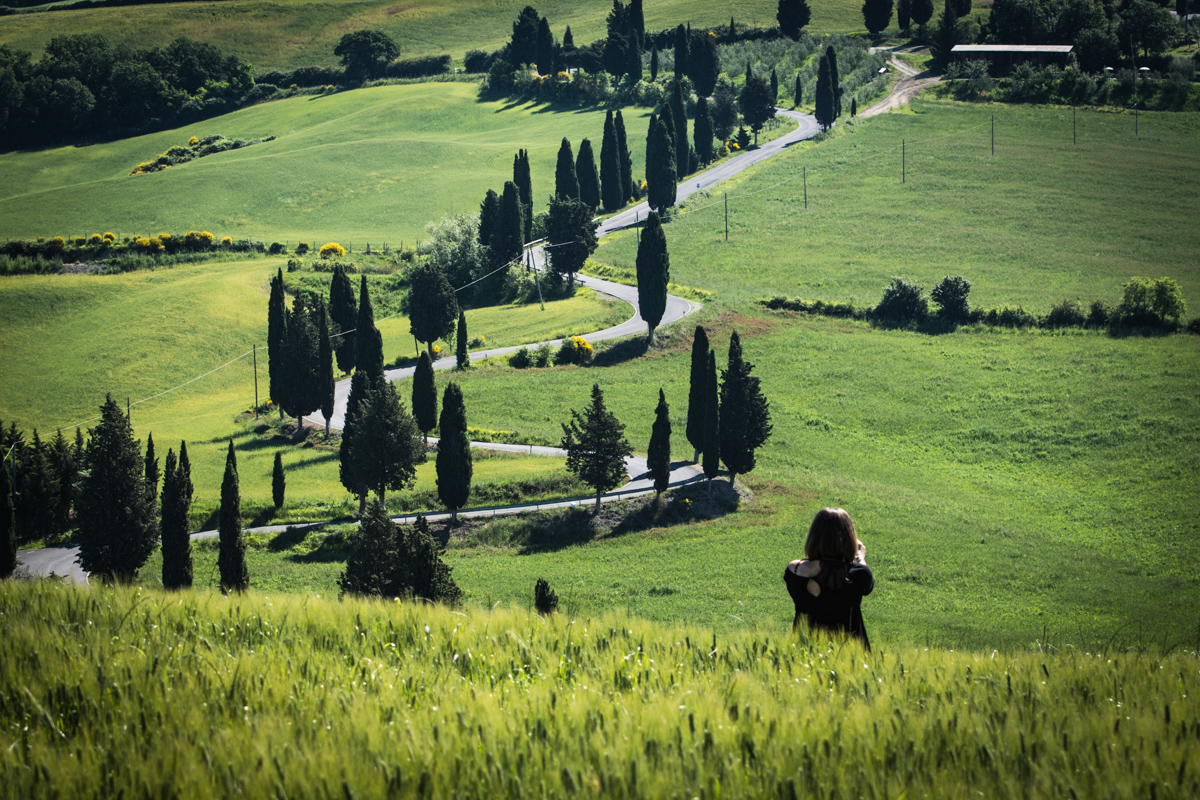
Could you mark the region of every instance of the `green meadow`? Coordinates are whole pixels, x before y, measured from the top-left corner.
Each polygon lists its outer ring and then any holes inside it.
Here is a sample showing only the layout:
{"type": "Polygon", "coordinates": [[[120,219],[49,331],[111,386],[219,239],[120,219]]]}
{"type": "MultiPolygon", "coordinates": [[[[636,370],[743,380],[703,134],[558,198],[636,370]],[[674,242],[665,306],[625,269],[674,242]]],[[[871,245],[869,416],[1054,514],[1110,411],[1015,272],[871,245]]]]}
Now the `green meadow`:
{"type": "MultiPolygon", "coordinates": [[[[362,28],[380,29],[392,36],[401,47],[401,58],[449,53],[458,63],[468,49],[496,50],[509,41],[513,21],[526,2],[519,0],[429,0],[399,4],[384,0],[332,3],[321,0],[225,0],[221,2],[174,3],[17,15],[0,18],[0,43],[39,53],[53,36],[101,31],[115,41],[135,47],[163,46],[180,36],[210,42],[251,62],[259,71],[338,63],[332,51],[343,34],[362,28]]],[[[656,31],[689,22],[696,26],[727,25],[732,12],[738,23],[767,27],[775,25],[776,0],[753,0],[735,6],[716,0],[648,0],[643,4],[647,31],[656,31]]],[[[569,0],[543,0],[534,7],[548,19],[558,40],[569,25],[578,46],[606,36],[605,20],[612,4],[602,2],[580,3],[569,0]]],[[[819,33],[863,29],[860,4],[847,0],[813,0],[811,30],[819,33]]]]}

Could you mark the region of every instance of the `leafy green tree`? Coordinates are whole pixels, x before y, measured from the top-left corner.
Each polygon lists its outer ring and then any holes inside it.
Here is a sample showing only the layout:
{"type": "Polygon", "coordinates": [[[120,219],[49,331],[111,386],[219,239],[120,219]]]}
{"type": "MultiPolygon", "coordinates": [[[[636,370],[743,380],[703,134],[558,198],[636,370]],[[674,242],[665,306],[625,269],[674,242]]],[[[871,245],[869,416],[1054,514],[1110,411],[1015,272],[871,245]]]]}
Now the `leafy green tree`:
{"type": "Polygon", "coordinates": [[[433,355],[433,345],[436,340],[448,337],[453,332],[458,319],[459,311],[456,294],[442,270],[435,265],[426,262],[417,266],[410,274],[410,293],[409,300],[410,332],[419,341],[425,342],[431,359],[433,355]]]}
{"type": "Polygon", "coordinates": [[[505,60],[514,65],[522,65],[535,63],[537,59],[537,46],[538,30],[540,19],[538,12],[531,6],[525,6],[519,13],[512,27],[512,35],[507,48],[507,56],[505,60]]]}
{"type": "Polygon", "coordinates": [[[577,176],[574,157],[570,141],[565,136],[562,141],[558,152],[555,179],[555,196],[570,199],[580,199],[579,181],[577,176]]]}
{"type": "Polygon", "coordinates": [[[589,139],[585,138],[581,141],[579,154],[576,163],[576,171],[579,187],[579,199],[594,211],[600,207],[600,176],[596,165],[592,146],[589,139]]]}
{"type": "Polygon", "coordinates": [[[655,120],[652,116],[647,148],[646,177],[648,185],[648,199],[650,207],[661,214],[674,205],[677,193],[677,175],[675,161],[675,149],[669,114],[664,113],[662,118],[655,120]]]}
{"type": "Polygon", "coordinates": [[[278,405],[281,419],[283,418],[285,401],[288,390],[287,350],[288,346],[287,323],[287,310],[282,268],[280,268],[271,283],[268,311],[268,353],[269,389],[272,401],[278,405]]]}
{"type": "Polygon", "coordinates": [[[688,413],[685,434],[688,441],[694,449],[693,462],[698,462],[704,446],[705,417],[708,382],[707,363],[710,347],[706,330],[698,324],[694,336],[691,354],[688,405],[688,413]]]}
{"type": "Polygon", "coordinates": [[[669,415],[669,408],[661,387],[649,444],[647,463],[650,472],[653,477],[655,491],[659,495],[668,488],[670,480],[671,464],[671,450],[670,446],[671,426],[669,415]]]}
{"type": "Polygon", "coordinates": [[[399,400],[393,385],[385,381],[382,385],[371,389],[355,410],[354,427],[356,431],[351,452],[354,473],[362,484],[375,492],[381,503],[386,503],[387,489],[399,490],[410,487],[415,481],[417,465],[425,460],[425,451],[417,425],[399,400]]]}
{"type": "Polygon", "coordinates": [[[146,450],[144,460],[145,467],[144,472],[144,478],[150,504],[152,508],[158,501],[158,487],[160,476],[159,462],[155,454],[152,433],[148,433],[146,450]]]}
{"type": "Polygon", "coordinates": [[[709,100],[705,97],[701,97],[697,100],[694,127],[694,145],[700,164],[706,164],[711,162],[713,154],[713,140],[714,136],[712,116],[709,107],[709,100]]]}
{"type": "Polygon", "coordinates": [[[382,337],[375,325],[373,308],[370,298],[366,274],[361,279],[355,345],[356,351],[355,355],[356,371],[364,373],[372,385],[377,385],[384,380],[384,365],[382,337]]]}
{"type": "Polygon", "coordinates": [[[598,513],[603,493],[619,486],[626,480],[628,475],[625,458],[632,454],[631,446],[624,434],[624,426],[606,407],[603,396],[598,384],[593,384],[591,405],[582,413],[571,409],[572,421],[563,425],[563,436],[561,447],[567,451],[567,468],[596,491],[596,512],[598,513]]]}
{"type": "Polygon", "coordinates": [[[165,464],[161,502],[162,582],[166,589],[178,589],[191,587],[193,579],[193,565],[189,532],[189,517],[192,494],[192,487],[190,479],[190,465],[186,460],[186,445],[181,442],[181,455],[178,462],[173,450],[169,449],[165,464]]]}
{"type": "Polygon", "coordinates": [[[286,485],[286,477],[282,461],[282,454],[279,450],[275,452],[272,477],[272,496],[275,509],[281,509],[285,501],[286,485]]]}
{"type": "Polygon", "coordinates": [[[397,571],[402,570],[398,549],[398,535],[395,524],[389,519],[383,506],[377,501],[372,500],[357,532],[348,537],[349,550],[344,570],[338,578],[339,588],[343,596],[347,594],[365,596],[396,597],[401,594],[397,571]]]}
{"type": "Polygon", "coordinates": [[[691,39],[689,46],[688,75],[698,96],[707,97],[713,95],[720,72],[721,62],[715,34],[699,30],[691,39]]]}
{"type": "Polygon", "coordinates": [[[532,224],[533,218],[531,173],[527,149],[521,149],[515,158],[513,183],[517,186],[521,200],[524,225],[524,242],[532,241],[532,224]]]}
{"type": "Polygon", "coordinates": [[[750,374],[754,366],[744,359],[739,334],[734,330],[731,336],[727,369],[723,370],[720,397],[720,446],[721,458],[730,473],[730,486],[734,484],[736,475],[749,473],[755,466],[755,451],[765,443],[771,432],[769,404],[761,390],[759,379],[750,374]]]}
{"type": "Polygon", "coordinates": [[[899,277],[893,277],[891,284],[886,288],[880,302],[870,315],[879,323],[893,327],[903,327],[907,325],[924,321],[928,314],[928,303],[923,294],[923,287],[906,281],[899,277]]]}
{"type": "Polygon", "coordinates": [[[711,482],[720,472],[721,444],[720,426],[721,410],[719,405],[718,386],[716,371],[715,353],[710,349],[707,355],[702,458],[702,470],[709,482],[709,490],[711,494],[711,482]]]}
{"type": "Polygon", "coordinates": [[[325,420],[325,437],[329,437],[330,421],[334,410],[335,400],[335,392],[333,342],[330,332],[329,316],[323,299],[318,295],[314,311],[317,327],[316,332],[318,354],[316,372],[318,383],[320,405],[319,409],[325,420]]]}
{"type": "Polygon", "coordinates": [[[1169,321],[1177,322],[1187,307],[1179,286],[1173,279],[1165,277],[1155,280],[1144,277],[1135,277],[1123,285],[1123,298],[1116,311],[1116,316],[1126,324],[1145,326],[1163,326],[1169,321]]]}
{"type": "Polygon", "coordinates": [[[621,110],[617,110],[615,117],[615,125],[617,140],[617,150],[620,163],[620,179],[622,190],[623,202],[627,202],[633,195],[632,162],[631,154],[628,145],[626,131],[621,110]]]}
{"type": "Polygon", "coordinates": [[[754,133],[756,145],[758,135],[767,121],[775,117],[776,109],[767,82],[757,77],[751,77],[746,82],[739,96],[739,108],[744,119],[754,133]]]}
{"type": "Polygon", "coordinates": [[[955,323],[961,323],[967,321],[970,315],[968,296],[971,286],[970,282],[960,276],[947,276],[931,290],[930,298],[939,305],[938,315],[945,320],[955,323]]]}
{"type": "Polygon", "coordinates": [[[776,15],[780,30],[785,35],[795,41],[799,40],[802,29],[809,24],[811,17],[811,12],[806,0],[779,0],[776,15]]]}
{"type": "Polygon", "coordinates": [[[555,42],[547,18],[543,17],[539,20],[536,38],[536,47],[537,70],[540,75],[546,76],[553,75],[555,71],[555,42]]]}
{"type": "Polygon", "coordinates": [[[157,532],[154,510],[145,487],[143,460],[138,441],[134,440],[129,420],[109,394],[101,409],[101,421],[90,433],[77,509],[80,566],[87,572],[99,576],[106,582],[119,581],[125,583],[130,582],[155,548],[157,532]]]}
{"type": "Polygon", "coordinates": [[[397,58],[400,53],[399,47],[389,35],[381,31],[363,29],[343,35],[334,50],[334,55],[338,56],[345,69],[347,77],[360,80],[382,77],[387,64],[397,58]]]}
{"type": "Polygon", "coordinates": [[[1168,48],[1179,32],[1179,26],[1170,12],[1150,0],[1130,0],[1120,12],[1117,35],[1124,49],[1128,49],[1132,44],[1141,50],[1143,56],[1157,56],[1168,48]]]}
{"type": "Polygon", "coordinates": [[[468,345],[468,337],[467,324],[465,316],[465,312],[460,309],[456,335],[455,339],[456,343],[456,369],[463,370],[469,368],[470,364],[468,345]]]}
{"type": "Polygon", "coordinates": [[[653,346],[655,328],[660,323],[666,308],[668,286],[670,279],[670,263],[665,234],[658,213],[651,210],[641,235],[636,256],[636,268],[640,314],[648,327],[648,345],[653,346]]]}
{"type": "Polygon", "coordinates": [[[823,130],[828,130],[835,121],[834,102],[834,94],[831,81],[828,58],[820,58],[818,66],[814,116],[823,130]]]}
{"type": "Polygon", "coordinates": [[[440,435],[436,458],[437,485],[439,500],[452,512],[451,524],[457,523],[457,511],[465,506],[469,497],[473,471],[473,464],[468,434],[464,399],[460,388],[451,381],[445,390],[439,427],[440,435]]]}
{"type": "Polygon", "coordinates": [[[230,440],[221,491],[218,528],[219,542],[218,565],[222,592],[242,592],[250,587],[245,555],[246,546],[241,523],[239,482],[236,455],[232,441],[230,440]]]}
{"type": "Polygon", "coordinates": [[[602,202],[605,211],[615,211],[625,204],[626,198],[622,197],[621,168],[613,113],[610,108],[606,114],[601,150],[600,175],[602,202]]]}
{"type": "Polygon", "coordinates": [[[352,284],[343,266],[339,264],[335,266],[331,283],[328,311],[336,333],[335,350],[338,369],[343,373],[350,373],[355,367],[355,329],[357,325],[357,304],[352,284]]]}
{"type": "Polygon", "coordinates": [[[13,498],[11,492],[11,478],[8,464],[9,458],[4,458],[0,464],[0,579],[5,579],[11,577],[17,566],[16,554],[17,550],[16,525],[13,498]]]}
{"type": "Polygon", "coordinates": [[[428,445],[428,434],[437,426],[437,392],[432,361],[427,353],[422,352],[414,372],[411,399],[414,419],[423,436],[423,444],[428,445]]]}
{"type": "Polygon", "coordinates": [[[573,284],[574,277],[597,247],[593,210],[582,201],[557,197],[551,199],[547,216],[546,235],[548,244],[547,251],[549,266],[554,274],[565,277],[573,284]]]}
{"type": "Polygon", "coordinates": [[[680,24],[676,27],[675,36],[674,59],[674,74],[677,81],[687,75],[689,63],[689,37],[684,25],[680,24]]]}
{"type": "Polygon", "coordinates": [[[676,175],[677,179],[682,179],[688,174],[690,163],[688,146],[686,105],[683,94],[682,83],[679,79],[673,83],[670,101],[671,118],[673,125],[673,137],[675,145],[675,153],[676,175]]]}
{"type": "Polygon", "coordinates": [[[861,8],[865,26],[872,36],[877,37],[890,23],[894,0],[865,0],[861,8]]]}
{"type": "Polygon", "coordinates": [[[929,22],[933,15],[934,9],[933,0],[911,0],[911,11],[912,21],[919,26],[924,26],[929,22]]]}

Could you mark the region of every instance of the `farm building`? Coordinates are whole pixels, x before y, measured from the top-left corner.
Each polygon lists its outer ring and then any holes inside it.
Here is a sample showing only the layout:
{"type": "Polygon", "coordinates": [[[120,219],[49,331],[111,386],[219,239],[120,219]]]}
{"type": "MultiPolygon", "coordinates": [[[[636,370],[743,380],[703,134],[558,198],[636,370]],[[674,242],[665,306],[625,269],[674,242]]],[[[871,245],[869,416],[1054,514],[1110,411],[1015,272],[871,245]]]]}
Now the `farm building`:
{"type": "Polygon", "coordinates": [[[961,44],[952,47],[952,55],[959,61],[982,59],[988,61],[990,74],[994,77],[1002,77],[1010,74],[1017,64],[1027,62],[1034,66],[1043,66],[1051,64],[1065,67],[1073,49],[1073,45],[1019,45],[997,44],[961,44]]]}

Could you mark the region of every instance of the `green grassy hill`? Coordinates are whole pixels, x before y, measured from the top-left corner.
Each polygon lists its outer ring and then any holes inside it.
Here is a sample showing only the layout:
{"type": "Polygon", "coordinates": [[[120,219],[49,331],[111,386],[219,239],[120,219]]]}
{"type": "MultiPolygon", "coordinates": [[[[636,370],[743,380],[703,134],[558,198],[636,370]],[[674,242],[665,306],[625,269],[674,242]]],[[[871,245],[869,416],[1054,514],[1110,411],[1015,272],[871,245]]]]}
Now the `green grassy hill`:
{"type": "Polygon", "coordinates": [[[616,614],[538,616],[519,609],[457,611],[421,604],[273,595],[93,589],[6,583],[0,586],[0,723],[1,797],[125,795],[208,797],[344,796],[747,797],[1194,797],[1198,790],[1194,751],[1200,733],[1196,654],[1054,651],[966,653],[934,648],[877,646],[873,653],[778,632],[747,631],[717,635],[696,624],[665,626],[616,614]]]}
{"type": "MultiPolygon", "coordinates": [[[[494,50],[506,44],[524,0],[435,0],[398,4],[385,0],[333,3],[310,0],[226,0],[222,1],[132,6],[0,17],[0,43],[39,53],[52,37],[65,34],[102,32],[121,43],[137,47],[163,46],[180,36],[210,42],[251,62],[259,71],[338,63],[332,49],[346,32],[362,28],[383,29],[400,44],[402,57],[448,54],[459,60],[468,49],[494,50]]],[[[647,0],[643,6],[647,30],[655,31],[689,22],[695,26],[726,25],[732,12],[739,23],[766,26],[775,25],[776,0],[752,0],[734,7],[716,0],[647,0]]],[[[580,3],[569,0],[544,0],[535,6],[549,21],[558,40],[569,24],[577,44],[584,44],[605,36],[605,20],[612,4],[603,2],[580,3]]],[[[811,30],[817,32],[859,30],[863,27],[859,3],[842,0],[813,0],[811,30]]]]}

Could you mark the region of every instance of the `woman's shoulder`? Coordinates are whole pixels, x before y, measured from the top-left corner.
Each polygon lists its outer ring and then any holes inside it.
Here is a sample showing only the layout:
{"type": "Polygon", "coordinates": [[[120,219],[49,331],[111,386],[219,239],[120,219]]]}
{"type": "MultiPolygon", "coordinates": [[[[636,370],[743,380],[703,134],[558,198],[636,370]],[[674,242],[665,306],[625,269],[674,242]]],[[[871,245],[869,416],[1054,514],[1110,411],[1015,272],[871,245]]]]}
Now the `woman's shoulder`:
{"type": "Polygon", "coordinates": [[[821,567],[820,562],[815,560],[794,560],[786,567],[786,572],[798,577],[809,578],[814,577],[820,573],[821,567]]]}

